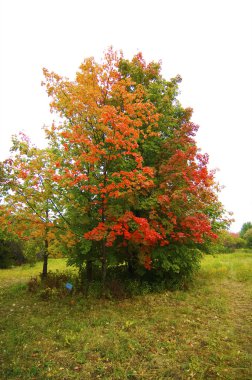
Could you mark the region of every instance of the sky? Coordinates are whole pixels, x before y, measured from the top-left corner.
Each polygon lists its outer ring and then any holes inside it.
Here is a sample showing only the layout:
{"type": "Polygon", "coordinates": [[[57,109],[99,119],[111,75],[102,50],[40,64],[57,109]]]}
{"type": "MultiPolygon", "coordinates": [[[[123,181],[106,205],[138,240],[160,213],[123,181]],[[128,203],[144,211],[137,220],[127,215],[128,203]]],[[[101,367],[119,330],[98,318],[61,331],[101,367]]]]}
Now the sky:
{"type": "Polygon", "coordinates": [[[231,226],[231,231],[238,232],[244,222],[252,221],[252,0],[246,0],[89,0],[0,0],[0,160],[7,159],[11,145],[11,136],[23,130],[35,144],[42,147],[45,143],[42,126],[51,124],[52,116],[49,111],[49,100],[41,84],[43,67],[72,79],[84,59],[93,55],[99,61],[102,57],[104,51],[110,46],[123,51],[125,57],[130,59],[141,50],[146,61],[162,61],[162,73],[166,80],[179,74],[184,78],[180,86],[180,101],[184,107],[191,107],[195,110],[192,119],[200,127],[196,139],[199,148],[210,155],[209,169],[217,169],[216,180],[224,187],[219,197],[227,210],[232,211],[235,221],[231,226]]]}

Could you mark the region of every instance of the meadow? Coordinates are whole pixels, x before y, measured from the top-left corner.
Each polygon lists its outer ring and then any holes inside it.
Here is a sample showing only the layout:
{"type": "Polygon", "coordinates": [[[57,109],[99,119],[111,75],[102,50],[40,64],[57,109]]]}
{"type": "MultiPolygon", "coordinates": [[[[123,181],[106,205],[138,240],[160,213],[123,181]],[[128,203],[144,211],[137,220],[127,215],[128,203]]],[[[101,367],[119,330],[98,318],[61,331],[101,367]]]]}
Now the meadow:
{"type": "MultiPolygon", "coordinates": [[[[151,293],[124,299],[96,299],[89,297],[67,295],[63,298],[42,299],[38,294],[29,292],[27,282],[41,271],[41,263],[37,263],[34,267],[24,266],[0,271],[0,379],[47,380],[93,379],[116,380],[206,379],[248,380],[252,378],[252,253],[237,252],[235,253],[204,257],[200,271],[189,289],[185,291],[165,291],[161,293],[151,293]]],[[[66,270],[66,265],[64,259],[54,259],[49,262],[49,270],[66,270]]]]}

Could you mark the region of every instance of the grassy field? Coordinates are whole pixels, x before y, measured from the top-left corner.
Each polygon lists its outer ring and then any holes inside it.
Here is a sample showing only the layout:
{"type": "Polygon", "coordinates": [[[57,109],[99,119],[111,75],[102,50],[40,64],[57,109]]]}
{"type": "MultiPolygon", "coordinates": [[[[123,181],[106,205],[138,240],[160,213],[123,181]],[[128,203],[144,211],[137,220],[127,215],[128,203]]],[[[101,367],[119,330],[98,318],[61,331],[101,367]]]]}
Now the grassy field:
{"type": "MultiPolygon", "coordinates": [[[[193,285],[188,291],[165,292],[161,294],[153,294],[122,300],[99,300],[67,297],[63,299],[43,301],[35,294],[28,293],[26,283],[29,278],[39,273],[41,264],[32,268],[26,267],[0,271],[0,379],[35,379],[39,380],[54,379],[62,380],[75,379],[135,380],[146,379],[160,380],[165,379],[219,379],[252,380],[252,254],[238,252],[230,255],[206,256],[202,263],[202,268],[193,285]]],[[[50,270],[65,269],[65,262],[61,260],[50,260],[50,270]]]]}

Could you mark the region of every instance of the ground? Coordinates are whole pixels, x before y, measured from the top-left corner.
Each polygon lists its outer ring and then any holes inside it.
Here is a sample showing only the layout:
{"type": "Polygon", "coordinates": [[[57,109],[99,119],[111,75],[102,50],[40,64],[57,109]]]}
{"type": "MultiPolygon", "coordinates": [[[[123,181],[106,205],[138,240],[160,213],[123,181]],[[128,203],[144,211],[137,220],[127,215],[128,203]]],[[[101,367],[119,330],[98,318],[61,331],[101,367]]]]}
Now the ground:
{"type": "MultiPolygon", "coordinates": [[[[205,257],[200,271],[193,286],[187,291],[166,292],[121,300],[98,300],[67,296],[63,299],[42,300],[37,294],[32,294],[27,291],[26,283],[30,276],[38,273],[41,267],[37,266],[33,268],[26,267],[0,271],[0,295],[1,299],[0,318],[0,379],[35,379],[40,380],[53,379],[62,380],[79,379],[132,380],[151,379],[156,380],[205,379],[252,380],[252,254],[239,252],[232,254],[205,257]]],[[[64,267],[64,260],[55,260],[50,262],[51,269],[64,267]]]]}

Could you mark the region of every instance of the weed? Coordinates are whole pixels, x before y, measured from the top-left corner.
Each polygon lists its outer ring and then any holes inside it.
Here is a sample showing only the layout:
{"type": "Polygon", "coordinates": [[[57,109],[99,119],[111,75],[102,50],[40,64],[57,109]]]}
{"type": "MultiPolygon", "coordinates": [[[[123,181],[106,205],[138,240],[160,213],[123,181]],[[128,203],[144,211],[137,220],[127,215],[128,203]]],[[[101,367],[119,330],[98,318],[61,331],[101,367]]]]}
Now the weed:
{"type": "Polygon", "coordinates": [[[28,282],[27,284],[29,292],[33,292],[33,293],[37,291],[39,287],[39,282],[38,277],[31,277],[31,278],[28,282]]]}

